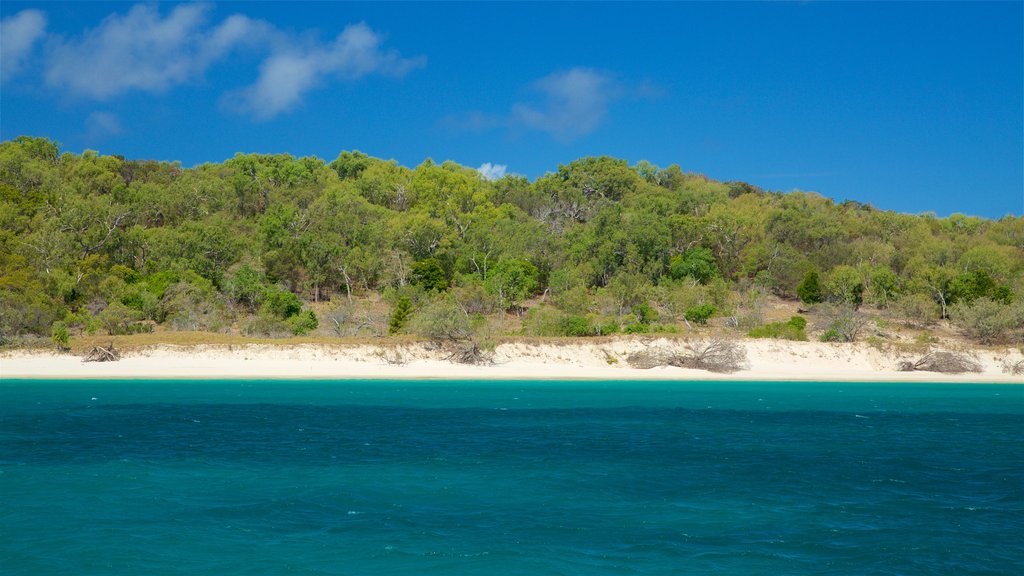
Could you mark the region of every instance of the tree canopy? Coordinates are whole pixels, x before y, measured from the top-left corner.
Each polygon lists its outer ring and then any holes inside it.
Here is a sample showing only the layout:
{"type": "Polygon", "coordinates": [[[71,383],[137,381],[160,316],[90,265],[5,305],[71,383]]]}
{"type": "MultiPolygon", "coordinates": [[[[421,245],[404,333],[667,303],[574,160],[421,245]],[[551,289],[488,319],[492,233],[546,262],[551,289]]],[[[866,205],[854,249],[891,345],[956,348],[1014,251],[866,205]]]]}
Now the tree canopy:
{"type": "Polygon", "coordinates": [[[399,330],[418,314],[462,307],[462,314],[523,314],[530,299],[537,297],[574,327],[626,324],[656,308],[664,322],[733,313],[744,292],[755,289],[789,299],[907,311],[908,316],[961,321],[967,334],[989,342],[1006,331],[978,331],[976,318],[1012,318],[1024,297],[1024,218],[1012,216],[991,220],[955,214],[947,218],[882,211],[856,202],[837,203],[813,192],[771,192],[743,182],[720,182],[673,165],[666,168],[607,157],[582,157],[532,181],[512,174],[491,182],[474,170],[454,163],[426,161],[413,169],[355,151],[344,151],[333,161],[287,155],[239,154],[223,162],[184,168],[177,163],[126,159],[94,152],[62,153],[55,141],[20,136],[0,144],[0,341],[86,330],[127,331],[139,323],[188,329],[294,334],[317,329],[311,305],[380,294],[399,309],[391,329],[399,330]]]}

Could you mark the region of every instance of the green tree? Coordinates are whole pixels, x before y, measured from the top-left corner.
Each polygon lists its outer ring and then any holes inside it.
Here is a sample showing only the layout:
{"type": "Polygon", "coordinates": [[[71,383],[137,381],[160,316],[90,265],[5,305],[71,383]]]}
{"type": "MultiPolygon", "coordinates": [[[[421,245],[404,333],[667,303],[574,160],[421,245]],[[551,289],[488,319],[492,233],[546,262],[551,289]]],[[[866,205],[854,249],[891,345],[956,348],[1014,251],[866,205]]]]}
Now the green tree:
{"type": "Polygon", "coordinates": [[[448,281],[444,270],[436,258],[428,258],[413,263],[410,280],[412,284],[422,286],[425,290],[441,292],[448,288],[448,281]]]}
{"type": "Polygon", "coordinates": [[[489,292],[497,297],[503,309],[519,309],[523,301],[535,292],[538,286],[538,268],[528,261],[515,259],[500,260],[495,266],[484,285],[489,292]]]}
{"type": "Polygon", "coordinates": [[[798,285],[796,290],[798,296],[802,302],[809,304],[819,303],[823,301],[819,280],[819,276],[817,270],[811,270],[806,273],[802,282],[798,285]]]}
{"type": "Polygon", "coordinates": [[[407,296],[401,296],[398,300],[391,314],[389,324],[389,334],[394,335],[401,331],[405,326],[413,310],[412,300],[407,296]]]}
{"type": "Polygon", "coordinates": [[[674,279],[681,279],[685,277],[689,277],[702,284],[706,284],[709,280],[718,275],[717,263],[710,249],[697,247],[688,250],[679,255],[673,256],[669,262],[669,275],[674,279]]]}

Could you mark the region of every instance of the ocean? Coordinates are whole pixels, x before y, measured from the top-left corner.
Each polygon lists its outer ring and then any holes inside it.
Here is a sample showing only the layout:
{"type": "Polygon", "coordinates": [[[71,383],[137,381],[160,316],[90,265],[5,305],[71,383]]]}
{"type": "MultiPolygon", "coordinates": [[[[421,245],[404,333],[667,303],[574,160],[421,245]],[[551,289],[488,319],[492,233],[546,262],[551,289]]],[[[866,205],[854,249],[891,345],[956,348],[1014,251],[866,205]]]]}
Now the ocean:
{"type": "Polygon", "coordinates": [[[1024,574],[1024,387],[1011,385],[718,382],[244,381],[236,380],[0,381],[0,572],[6,575],[259,575],[615,575],[638,574],[735,575],[969,575],[1024,574]]]}

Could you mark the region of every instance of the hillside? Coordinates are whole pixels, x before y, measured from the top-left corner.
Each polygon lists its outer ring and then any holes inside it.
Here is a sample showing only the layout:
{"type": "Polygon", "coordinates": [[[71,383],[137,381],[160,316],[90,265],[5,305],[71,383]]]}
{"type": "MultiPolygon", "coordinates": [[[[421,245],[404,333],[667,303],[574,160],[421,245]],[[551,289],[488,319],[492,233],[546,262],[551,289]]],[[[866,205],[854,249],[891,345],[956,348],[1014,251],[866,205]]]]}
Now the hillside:
{"type": "Polygon", "coordinates": [[[1020,343],[1024,333],[1024,217],[1007,216],[996,221],[956,214],[947,218],[881,211],[855,201],[834,202],[815,193],[766,191],[742,182],[719,182],[674,166],[665,168],[606,157],[578,159],[533,181],[514,175],[489,182],[472,168],[428,160],[413,169],[355,152],[343,152],[330,164],[318,158],[249,154],[188,169],[174,163],[124,159],[92,152],[71,155],[46,139],[22,137],[0,144],[0,343],[22,345],[52,338],[61,346],[69,337],[159,332],[204,331],[255,337],[294,336],[382,338],[392,334],[493,343],[506,336],[594,336],[621,333],[676,333],[707,332],[846,341],[897,334],[962,336],[981,343],[1020,343]]]}

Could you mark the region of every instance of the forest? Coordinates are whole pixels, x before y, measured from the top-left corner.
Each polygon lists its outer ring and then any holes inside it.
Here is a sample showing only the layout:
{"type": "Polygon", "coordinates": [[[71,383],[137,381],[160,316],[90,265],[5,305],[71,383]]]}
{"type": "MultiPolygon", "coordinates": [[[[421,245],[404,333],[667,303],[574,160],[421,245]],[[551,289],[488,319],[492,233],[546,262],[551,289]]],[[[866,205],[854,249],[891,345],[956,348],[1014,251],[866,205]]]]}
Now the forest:
{"type": "Polygon", "coordinates": [[[868,321],[921,329],[941,323],[979,343],[1020,343],[1024,337],[1024,217],[1009,215],[997,220],[962,215],[902,214],[849,200],[837,202],[815,193],[767,191],[747,183],[717,181],[679,167],[591,156],[572,161],[532,181],[516,174],[489,181],[473,168],[428,159],[413,169],[355,151],[344,151],[333,161],[286,155],[239,154],[225,161],[184,168],[179,163],[129,159],[95,152],[67,153],[49,139],[23,136],[0,144],[0,345],[22,345],[43,339],[62,345],[77,335],[197,331],[264,337],[387,338],[393,336],[491,341],[504,337],[679,333],[713,329],[757,337],[854,341],[868,321]],[[778,301],[795,302],[806,315],[771,322],[765,306],[778,301]]]}

